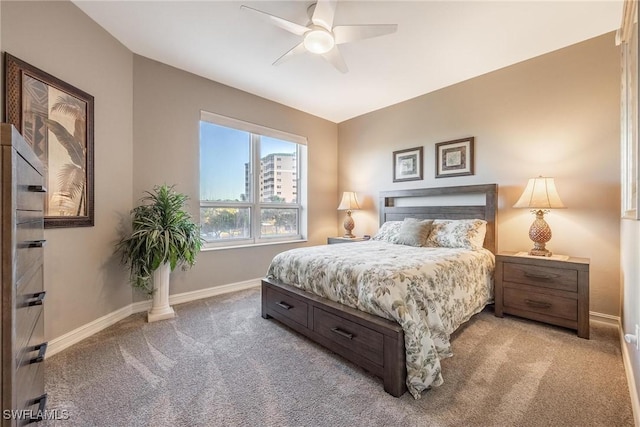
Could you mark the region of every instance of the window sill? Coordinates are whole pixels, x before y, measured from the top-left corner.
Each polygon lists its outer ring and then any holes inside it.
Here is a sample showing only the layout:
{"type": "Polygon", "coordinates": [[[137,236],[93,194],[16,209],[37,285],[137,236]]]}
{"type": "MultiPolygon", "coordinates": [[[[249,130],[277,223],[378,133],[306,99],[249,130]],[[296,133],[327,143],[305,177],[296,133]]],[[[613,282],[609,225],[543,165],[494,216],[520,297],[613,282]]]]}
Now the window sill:
{"type": "Polygon", "coordinates": [[[201,252],[224,250],[244,248],[253,248],[257,247],[279,245],[284,244],[305,243],[309,240],[305,239],[296,239],[294,240],[282,240],[270,242],[264,242],[258,243],[230,245],[220,246],[204,246],[201,250],[201,252]]]}

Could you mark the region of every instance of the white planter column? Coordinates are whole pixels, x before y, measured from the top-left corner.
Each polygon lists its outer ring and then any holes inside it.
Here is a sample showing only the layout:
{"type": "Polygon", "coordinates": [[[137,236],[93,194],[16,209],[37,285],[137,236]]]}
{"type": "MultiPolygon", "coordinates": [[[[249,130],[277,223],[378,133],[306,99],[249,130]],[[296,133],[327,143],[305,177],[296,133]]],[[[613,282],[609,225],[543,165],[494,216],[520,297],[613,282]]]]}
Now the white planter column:
{"type": "Polygon", "coordinates": [[[175,317],[175,313],[173,309],[169,304],[169,290],[170,274],[171,272],[169,262],[163,264],[153,272],[153,282],[154,290],[151,309],[148,313],[148,322],[152,322],[171,318],[175,317]]]}

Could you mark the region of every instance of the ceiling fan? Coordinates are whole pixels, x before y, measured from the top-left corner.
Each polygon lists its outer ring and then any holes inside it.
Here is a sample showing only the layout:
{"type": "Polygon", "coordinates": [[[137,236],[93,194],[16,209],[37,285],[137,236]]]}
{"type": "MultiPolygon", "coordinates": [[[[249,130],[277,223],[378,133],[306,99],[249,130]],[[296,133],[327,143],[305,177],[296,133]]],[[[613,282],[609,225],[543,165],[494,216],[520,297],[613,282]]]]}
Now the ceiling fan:
{"type": "Polygon", "coordinates": [[[307,10],[311,21],[305,26],[250,7],[242,5],[241,9],[250,12],[268,22],[298,36],[302,36],[303,40],[275,61],[272,65],[277,65],[296,55],[308,52],[320,55],[342,73],[346,73],[348,68],[338,47],[342,44],[364,39],[376,37],[393,33],[397,31],[397,24],[342,25],[338,26],[333,26],[337,0],[320,0],[310,5],[307,10]]]}

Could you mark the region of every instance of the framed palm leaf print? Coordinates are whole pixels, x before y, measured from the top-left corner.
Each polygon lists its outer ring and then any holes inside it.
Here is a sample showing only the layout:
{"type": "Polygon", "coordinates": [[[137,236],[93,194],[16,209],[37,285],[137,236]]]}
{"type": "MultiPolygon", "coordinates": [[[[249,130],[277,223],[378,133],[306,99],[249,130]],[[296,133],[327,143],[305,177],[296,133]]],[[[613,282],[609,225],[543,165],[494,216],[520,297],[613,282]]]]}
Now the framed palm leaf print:
{"type": "Polygon", "coordinates": [[[47,191],[44,210],[45,228],[94,226],[94,97],[27,63],[6,53],[5,58],[5,101],[6,121],[14,125],[32,147],[44,165],[45,173],[45,184],[47,191]]]}

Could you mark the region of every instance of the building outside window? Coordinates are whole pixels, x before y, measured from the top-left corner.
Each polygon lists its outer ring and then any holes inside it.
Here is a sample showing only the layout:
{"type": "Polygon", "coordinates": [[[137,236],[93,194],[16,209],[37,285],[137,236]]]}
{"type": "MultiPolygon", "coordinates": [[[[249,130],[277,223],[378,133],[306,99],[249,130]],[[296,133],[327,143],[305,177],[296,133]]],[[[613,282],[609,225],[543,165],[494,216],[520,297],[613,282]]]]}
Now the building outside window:
{"type": "Polygon", "coordinates": [[[208,247],[260,244],[304,239],[306,235],[306,194],[301,189],[306,189],[306,138],[202,111],[200,123],[200,215],[201,233],[208,247]]]}

